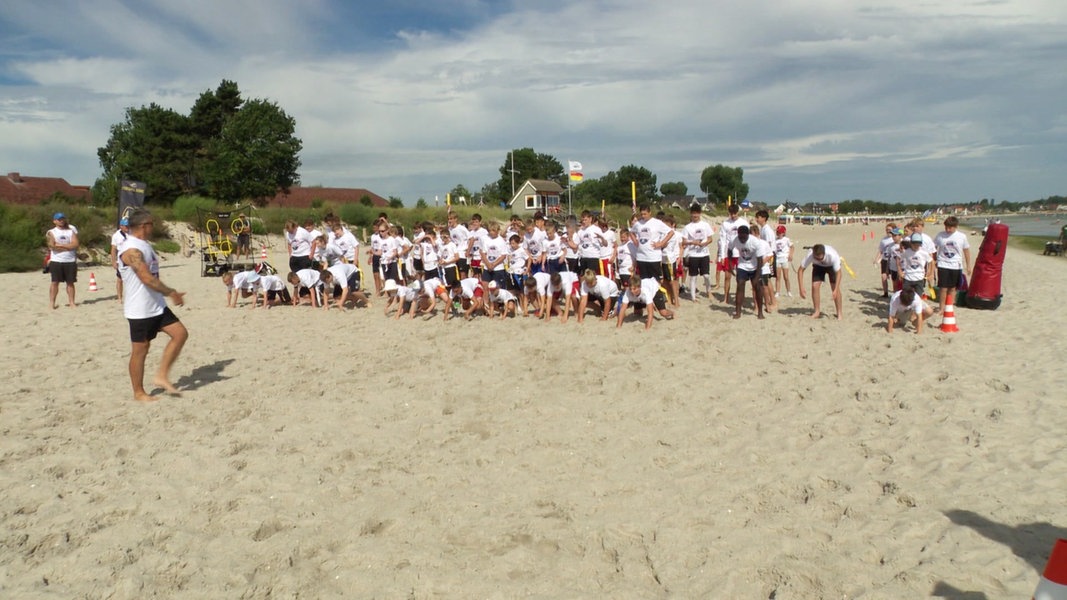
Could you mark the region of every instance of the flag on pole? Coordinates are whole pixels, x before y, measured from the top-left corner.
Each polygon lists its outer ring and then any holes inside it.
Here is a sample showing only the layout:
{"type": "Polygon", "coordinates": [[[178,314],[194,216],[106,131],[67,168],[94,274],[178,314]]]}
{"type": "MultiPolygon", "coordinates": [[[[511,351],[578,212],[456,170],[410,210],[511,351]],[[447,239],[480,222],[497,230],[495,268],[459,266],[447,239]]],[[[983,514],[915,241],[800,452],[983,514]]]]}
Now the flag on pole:
{"type": "Polygon", "coordinates": [[[582,172],[583,168],[581,163],[577,161],[569,161],[569,169],[568,167],[570,181],[575,182],[580,182],[585,178],[582,172]]]}

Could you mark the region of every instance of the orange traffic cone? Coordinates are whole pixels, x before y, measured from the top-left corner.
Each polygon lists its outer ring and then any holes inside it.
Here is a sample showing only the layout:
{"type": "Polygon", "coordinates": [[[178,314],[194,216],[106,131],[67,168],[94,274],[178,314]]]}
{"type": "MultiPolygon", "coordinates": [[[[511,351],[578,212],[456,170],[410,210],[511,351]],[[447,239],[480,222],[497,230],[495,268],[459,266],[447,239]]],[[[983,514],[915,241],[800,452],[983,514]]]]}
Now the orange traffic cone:
{"type": "Polygon", "coordinates": [[[862,235],[861,241],[865,241],[867,240],[867,236],[866,232],[863,232],[862,235]]]}
{"type": "Polygon", "coordinates": [[[1032,600],[1067,600],[1067,540],[1058,539],[1054,546],[1042,576],[1032,596],[1032,600]]]}
{"type": "Polygon", "coordinates": [[[97,283],[95,279],[95,275],[92,271],[90,274],[89,287],[88,291],[95,292],[99,290],[97,283]]]}
{"type": "Polygon", "coordinates": [[[959,329],[956,324],[956,319],[954,313],[954,298],[955,294],[946,294],[946,303],[940,328],[942,332],[949,333],[959,332],[959,329]]]}
{"type": "Polygon", "coordinates": [[[267,257],[267,249],[265,245],[260,248],[262,248],[261,255],[260,257],[262,261],[266,261],[267,257]]]}

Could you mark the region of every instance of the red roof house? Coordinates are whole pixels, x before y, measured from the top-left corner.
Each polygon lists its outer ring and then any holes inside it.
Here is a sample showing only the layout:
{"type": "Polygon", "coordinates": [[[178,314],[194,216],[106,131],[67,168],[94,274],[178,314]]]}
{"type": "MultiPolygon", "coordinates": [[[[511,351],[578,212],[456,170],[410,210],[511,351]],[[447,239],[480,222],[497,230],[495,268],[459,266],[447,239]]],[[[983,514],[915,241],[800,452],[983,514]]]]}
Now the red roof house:
{"type": "Polygon", "coordinates": [[[314,200],[320,200],[342,204],[359,203],[364,196],[369,197],[375,207],[387,208],[389,204],[387,199],[365,189],[314,187],[291,187],[288,193],[280,192],[268,202],[268,206],[277,207],[286,207],[309,208],[314,200]]]}
{"type": "Polygon", "coordinates": [[[48,177],[30,177],[22,176],[16,172],[12,172],[0,178],[0,201],[25,205],[35,205],[44,203],[58,192],[75,200],[91,204],[92,196],[89,186],[73,186],[64,179],[48,177]]]}

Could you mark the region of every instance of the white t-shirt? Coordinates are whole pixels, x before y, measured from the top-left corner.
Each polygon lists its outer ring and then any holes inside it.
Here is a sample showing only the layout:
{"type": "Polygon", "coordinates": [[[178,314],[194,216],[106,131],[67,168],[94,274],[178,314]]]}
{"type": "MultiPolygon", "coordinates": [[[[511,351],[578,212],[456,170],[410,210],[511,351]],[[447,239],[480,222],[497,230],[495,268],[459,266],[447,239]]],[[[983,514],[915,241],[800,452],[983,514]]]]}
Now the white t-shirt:
{"type": "Polygon", "coordinates": [[[936,263],[938,268],[961,270],[964,268],[964,263],[963,250],[971,248],[967,236],[963,233],[957,230],[950,234],[944,231],[938,234],[934,240],[936,248],[936,263]]]}
{"type": "Polygon", "coordinates": [[[746,242],[742,243],[739,238],[735,238],[728,248],[731,254],[736,254],[738,257],[737,269],[753,272],[760,271],[761,267],[762,259],[770,254],[770,246],[755,236],[749,235],[746,242]]]}
{"type": "Polygon", "coordinates": [[[545,254],[546,260],[552,261],[553,260],[558,262],[563,254],[563,240],[557,233],[551,240],[546,235],[542,242],[543,250],[545,254]]]}
{"type": "Polygon", "coordinates": [[[510,250],[507,261],[509,273],[513,275],[525,275],[528,270],[529,256],[525,248],[521,245],[517,248],[510,250]]]}
{"type": "Polygon", "coordinates": [[[298,286],[311,289],[321,284],[321,276],[319,271],[314,269],[301,269],[295,273],[299,279],[298,286]]]}
{"type": "Polygon", "coordinates": [[[532,275],[531,278],[537,283],[536,291],[539,296],[548,296],[550,292],[551,282],[550,283],[551,277],[548,273],[540,272],[532,275]]]}
{"type": "Polygon", "coordinates": [[[903,280],[913,282],[925,279],[928,264],[933,260],[932,256],[922,249],[916,250],[910,248],[903,251],[901,259],[903,280]]]}
{"type": "MultiPolygon", "coordinates": [[[[163,313],[166,306],[166,300],[162,294],[146,286],[141,280],[133,268],[121,268],[120,272],[123,280],[124,292],[124,314],[127,319],[143,319],[157,316],[163,313]]],[[[158,278],[159,267],[158,258],[152,246],[147,242],[130,235],[119,249],[119,262],[122,263],[122,256],[127,250],[135,249],[141,252],[143,259],[152,275],[158,278]]]]}
{"type": "Polygon", "coordinates": [[[601,246],[600,254],[599,258],[602,260],[610,260],[615,252],[616,240],[616,234],[612,229],[607,229],[602,232],[605,239],[606,243],[601,246]]]}
{"type": "Polygon", "coordinates": [[[880,240],[879,245],[879,253],[883,260],[889,260],[890,255],[889,248],[895,245],[899,245],[894,240],[892,235],[888,235],[880,240]]]}
{"type": "MultiPolygon", "coordinates": [[[[507,254],[509,248],[507,242],[499,235],[494,238],[486,236],[483,241],[482,251],[485,257],[483,267],[507,254]]],[[[500,271],[505,269],[505,261],[502,261],[491,269],[494,271],[500,271]]]]}
{"type": "Polygon", "coordinates": [[[710,256],[709,244],[703,245],[712,238],[713,234],[711,226],[705,220],[701,219],[696,222],[689,222],[683,229],[683,235],[686,245],[683,251],[685,257],[705,257],[710,256]]]}
{"type": "Polygon", "coordinates": [[[639,293],[635,295],[632,288],[628,286],[622,297],[622,304],[638,303],[642,303],[646,305],[652,305],[655,297],[660,288],[659,282],[656,279],[651,278],[647,279],[642,279],[639,293]]]}
{"type": "Polygon", "coordinates": [[[575,285],[578,281],[578,275],[575,273],[567,271],[558,273],[561,279],[560,287],[550,285],[551,293],[558,293],[562,292],[564,296],[569,295],[575,290],[575,285]]]}
{"type": "Polygon", "coordinates": [[[578,254],[580,258],[595,258],[599,259],[602,242],[603,232],[596,224],[590,224],[589,226],[579,229],[576,236],[578,247],[578,254]]]}
{"type": "Polygon", "coordinates": [[[544,241],[547,235],[542,231],[535,228],[534,232],[524,234],[523,239],[523,246],[531,260],[538,263],[541,259],[541,255],[544,250],[544,241]]]}
{"type": "Polygon", "coordinates": [[[489,298],[492,302],[505,304],[508,302],[515,302],[517,299],[510,291],[502,288],[489,289],[489,298]]]}
{"type": "Polygon", "coordinates": [[[357,257],[358,249],[360,244],[353,234],[347,230],[343,230],[341,236],[335,236],[332,242],[332,244],[348,262],[352,263],[357,262],[357,257]]]}
{"type": "Polygon", "coordinates": [[[469,256],[471,260],[479,260],[482,256],[481,250],[488,238],[488,231],[483,227],[476,228],[478,229],[469,230],[468,242],[470,245],[470,249],[469,256]]]}
{"type": "Polygon", "coordinates": [[[349,278],[359,270],[355,265],[346,263],[338,263],[327,268],[327,270],[333,275],[334,283],[344,289],[349,287],[348,282],[349,278]]]}
{"type": "Polygon", "coordinates": [[[720,258],[725,258],[727,250],[731,242],[737,238],[737,230],[742,226],[749,226],[748,220],[739,217],[734,219],[728,219],[724,220],[720,227],[720,235],[719,242],[720,258]]]}
{"type": "Polygon", "coordinates": [[[916,293],[912,303],[907,306],[903,305],[900,299],[901,292],[897,291],[891,297],[889,305],[889,314],[890,318],[894,317],[901,313],[912,312],[917,315],[921,315],[925,307],[923,299],[916,293]]]}
{"type": "Polygon", "coordinates": [[[624,244],[620,244],[617,251],[617,263],[619,275],[631,275],[633,268],[633,256],[636,251],[636,247],[632,240],[624,244]]]}
{"type": "Polygon", "coordinates": [[[464,298],[470,299],[474,298],[476,291],[481,289],[481,281],[477,278],[471,277],[460,280],[461,294],[464,298]]]}
{"type": "Polygon", "coordinates": [[[662,250],[664,261],[672,265],[676,263],[680,256],[680,235],[676,232],[668,241],[666,246],[662,250]]]}
{"type": "Polygon", "coordinates": [[[395,237],[390,236],[381,238],[379,245],[381,255],[380,264],[387,265],[397,262],[399,254],[399,240],[395,237]]]}
{"type": "Polygon", "coordinates": [[[636,252],[633,258],[639,262],[661,262],[663,254],[661,249],[652,247],[653,244],[657,244],[665,237],[673,231],[667,224],[656,218],[652,217],[643,222],[639,220],[630,228],[633,236],[632,240],[636,241],[636,252]]]}
{"type": "Polygon", "coordinates": [[[234,289],[248,291],[254,291],[259,284],[259,278],[253,283],[249,283],[249,279],[254,272],[252,271],[241,271],[234,274],[231,285],[227,286],[230,290],[234,289]]]}
{"type": "Polygon", "coordinates": [[[780,266],[788,263],[790,259],[790,254],[793,244],[789,237],[783,236],[776,239],[774,243],[774,249],[777,261],[780,266]]]}
{"type": "Polygon", "coordinates": [[[817,260],[814,255],[814,252],[810,250],[807,255],[803,260],[801,264],[801,268],[806,268],[814,264],[826,268],[831,268],[835,272],[841,271],[841,259],[837,251],[830,246],[825,245],[825,254],[822,260],[817,260]]]}
{"type": "Polygon", "coordinates": [[[596,282],[593,286],[589,286],[584,278],[582,280],[579,295],[584,297],[591,294],[602,299],[613,298],[617,297],[619,293],[619,288],[615,282],[601,275],[596,275],[596,282]]]}
{"type": "Polygon", "coordinates": [[[455,244],[459,258],[465,258],[466,256],[468,240],[470,236],[470,233],[466,226],[458,223],[456,226],[449,229],[451,242],[455,244]]]}
{"type": "Polygon", "coordinates": [[[291,256],[298,257],[309,257],[310,255],[312,237],[309,232],[299,225],[293,233],[286,232],[286,238],[291,250],[291,256]]]}
{"type": "Polygon", "coordinates": [[[286,288],[285,283],[281,278],[275,275],[262,275],[257,283],[261,291],[281,291],[286,288]]]}
{"type": "Polygon", "coordinates": [[[425,237],[418,245],[421,251],[423,266],[423,271],[432,271],[437,268],[439,261],[439,257],[436,246],[429,237],[425,237]]]}
{"type": "MultiPolygon", "coordinates": [[[[74,237],[78,232],[76,228],[72,225],[68,225],[66,229],[55,227],[50,230],[52,237],[57,244],[68,245],[72,243],[74,237]]],[[[59,251],[50,251],[50,262],[63,263],[73,263],[77,261],[77,254],[76,250],[63,250],[59,251]]]]}

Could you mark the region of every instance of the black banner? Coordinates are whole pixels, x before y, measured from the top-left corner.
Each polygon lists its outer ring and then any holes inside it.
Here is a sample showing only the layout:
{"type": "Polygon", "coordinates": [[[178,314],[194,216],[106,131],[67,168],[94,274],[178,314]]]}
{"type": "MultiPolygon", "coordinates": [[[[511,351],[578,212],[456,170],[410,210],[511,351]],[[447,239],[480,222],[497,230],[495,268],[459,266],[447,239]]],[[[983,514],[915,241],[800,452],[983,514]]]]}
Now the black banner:
{"type": "Polygon", "coordinates": [[[122,180],[119,196],[118,213],[118,221],[128,216],[133,209],[143,207],[146,185],[142,182],[126,180],[122,180]]]}

